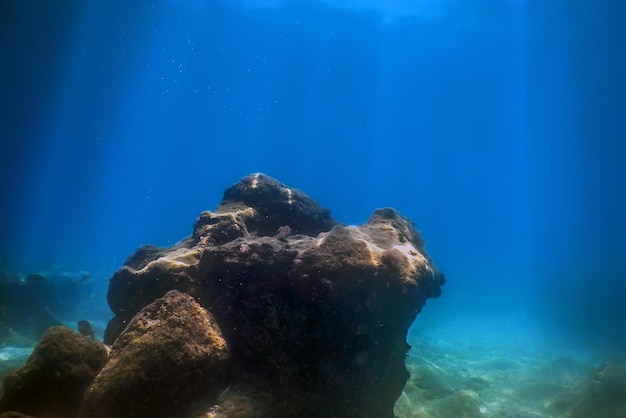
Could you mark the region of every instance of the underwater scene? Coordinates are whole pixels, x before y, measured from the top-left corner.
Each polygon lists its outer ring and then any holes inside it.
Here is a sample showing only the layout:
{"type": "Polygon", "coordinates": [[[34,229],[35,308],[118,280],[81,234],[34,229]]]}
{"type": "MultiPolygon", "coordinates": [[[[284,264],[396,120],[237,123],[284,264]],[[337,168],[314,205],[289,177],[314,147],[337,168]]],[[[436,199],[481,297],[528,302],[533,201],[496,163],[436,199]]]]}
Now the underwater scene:
{"type": "Polygon", "coordinates": [[[7,0],[0,2],[0,108],[0,418],[626,418],[626,53],[626,6],[617,1],[513,0],[173,0],[88,2],[75,0],[7,0]]]}

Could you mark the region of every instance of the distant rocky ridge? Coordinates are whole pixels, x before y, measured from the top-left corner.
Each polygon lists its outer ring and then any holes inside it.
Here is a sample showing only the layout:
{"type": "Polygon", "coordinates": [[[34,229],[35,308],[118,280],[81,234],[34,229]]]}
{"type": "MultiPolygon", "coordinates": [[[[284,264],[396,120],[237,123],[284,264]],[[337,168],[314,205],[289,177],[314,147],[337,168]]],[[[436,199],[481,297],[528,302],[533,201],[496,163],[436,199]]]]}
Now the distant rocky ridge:
{"type": "Polygon", "coordinates": [[[170,248],[140,247],[111,278],[107,300],[115,315],[105,332],[105,342],[112,345],[110,358],[85,393],[79,416],[83,418],[134,417],[393,417],[393,406],[408,378],[404,362],[408,348],[406,332],[428,298],[439,297],[444,278],[424,250],[423,241],[411,222],[393,209],[377,209],[365,224],[347,227],[333,220],[328,212],[303,193],[263,174],[251,174],[225,191],[223,201],[214,212],[201,212],[194,226],[192,235],[170,248]]]}

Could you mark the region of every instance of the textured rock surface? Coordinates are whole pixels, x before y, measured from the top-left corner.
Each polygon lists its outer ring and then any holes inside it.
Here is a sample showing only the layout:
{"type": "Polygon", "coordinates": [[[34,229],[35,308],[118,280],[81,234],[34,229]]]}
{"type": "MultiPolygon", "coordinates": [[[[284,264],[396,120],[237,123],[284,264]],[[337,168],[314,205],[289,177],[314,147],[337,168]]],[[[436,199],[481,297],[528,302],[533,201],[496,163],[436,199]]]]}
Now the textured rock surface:
{"type": "Polygon", "coordinates": [[[90,386],[86,394],[80,416],[86,418],[157,417],[183,416],[190,402],[204,397],[215,400],[229,382],[229,355],[228,348],[213,317],[188,295],[175,291],[170,291],[165,296],[154,301],[137,314],[113,345],[109,361],[90,386]]]}
{"type": "Polygon", "coordinates": [[[247,176],[226,191],[222,202],[215,212],[203,212],[196,221],[192,235],[169,249],[148,246],[140,248],[111,279],[108,296],[109,303],[116,316],[110,323],[106,335],[107,342],[112,342],[138,311],[173,288],[187,293],[213,314],[229,346],[233,366],[238,372],[227,399],[247,399],[246,404],[263,403],[264,416],[391,417],[394,404],[408,377],[404,364],[407,330],[427,298],[439,296],[443,278],[425,252],[421,238],[411,222],[392,209],[377,210],[364,225],[345,226],[333,221],[328,212],[304,194],[262,174],[247,176]],[[253,389],[241,384],[244,374],[258,379],[253,389]]]}
{"type": "Polygon", "coordinates": [[[0,404],[0,412],[13,410],[40,418],[70,418],[76,416],[85,390],[105,363],[107,359],[107,351],[103,344],[83,336],[67,327],[51,327],[36,347],[24,366],[4,379],[4,390],[0,404]]]}

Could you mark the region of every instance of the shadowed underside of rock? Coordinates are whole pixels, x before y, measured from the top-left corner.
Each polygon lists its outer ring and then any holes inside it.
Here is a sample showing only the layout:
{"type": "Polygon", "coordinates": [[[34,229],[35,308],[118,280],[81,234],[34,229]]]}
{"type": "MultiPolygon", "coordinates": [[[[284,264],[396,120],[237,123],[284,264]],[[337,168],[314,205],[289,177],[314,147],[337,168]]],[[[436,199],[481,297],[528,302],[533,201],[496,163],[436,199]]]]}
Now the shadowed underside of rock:
{"type": "MultiPolygon", "coordinates": [[[[111,279],[108,296],[109,303],[116,316],[110,323],[105,337],[111,344],[133,317],[148,304],[173,289],[187,293],[212,314],[229,347],[232,367],[238,376],[254,376],[256,382],[267,382],[246,392],[274,401],[264,401],[266,416],[287,416],[291,413],[304,414],[299,416],[392,417],[393,406],[409,375],[404,366],[407,330],[427,299],[439,296],[444,279],[424,250],[423,243],[412,223],[393,209],[377,209],[364,225],[346,226],[332,220],[328,212],[304,194],[262,174],[253,174],[225,191],[224,199],[215,212],[203,212],[196,221],[192,235],[171,248],[141,247],[111,279]]],[[[232,386],[231,396],[245,397],[235,389],[247,386],[240,377],[230,382],[220,382],[224,386],[232,386]]],[[[120,338],[128,338],[128,329],[120,338]]]]}

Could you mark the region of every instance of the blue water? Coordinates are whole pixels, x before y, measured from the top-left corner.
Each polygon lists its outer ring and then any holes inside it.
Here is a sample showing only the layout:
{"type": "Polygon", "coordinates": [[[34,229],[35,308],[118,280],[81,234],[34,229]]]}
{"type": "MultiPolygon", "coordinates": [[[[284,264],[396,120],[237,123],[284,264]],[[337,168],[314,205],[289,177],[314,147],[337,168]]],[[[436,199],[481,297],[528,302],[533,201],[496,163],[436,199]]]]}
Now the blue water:
{"type": "Polygon", "coordinates": [[[515,318],[515,323],[531,323],[575,338],[583,344],[611,347],[626,341],[626,216],[626,77],[624,7],[618,2],[593,2],[504,0],[342,1],[232,0],[57,2],[9,0],[0,4],[1,108],[0,190],[2,194],[0,225],[0,267],[14,275],[55,270],[92,272],[95,296],[104,305],[107,279],[140,244],[170,245],[188,235],[199,211],[216,208],[224,189],[251,172],[264,172],[312,196],[343,223],[363,223],[375,207],[393,206],[414,221],[425,237],[427,250],[449,279],[440,299],[428,301],[422,318],[467,317],[515,318]]]}

